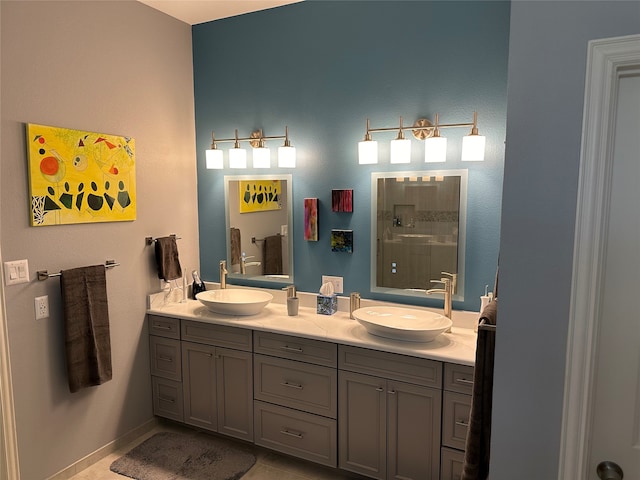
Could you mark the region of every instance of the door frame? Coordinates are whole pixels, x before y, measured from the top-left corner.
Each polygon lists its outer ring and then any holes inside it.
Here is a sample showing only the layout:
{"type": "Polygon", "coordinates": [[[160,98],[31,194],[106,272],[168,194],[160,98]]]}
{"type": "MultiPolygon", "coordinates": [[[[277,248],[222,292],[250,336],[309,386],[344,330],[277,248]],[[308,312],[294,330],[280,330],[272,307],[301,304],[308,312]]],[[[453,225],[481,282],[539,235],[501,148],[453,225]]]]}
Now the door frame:
{"type": "Polygon", "coordinates": [[[600,293],[604,269],[604,256],[606,249],[607,214],[610,200],[616,108],[619,74],[627,70],[640,68],[640,34],[599,40],[589,41],[585,89],[585,95],[574,249],[571,301],[568,333],[563,410],[558,479],[579,478],[589,478],[587,472],[594,398],[599,322],[602,301],[600,293]]]}

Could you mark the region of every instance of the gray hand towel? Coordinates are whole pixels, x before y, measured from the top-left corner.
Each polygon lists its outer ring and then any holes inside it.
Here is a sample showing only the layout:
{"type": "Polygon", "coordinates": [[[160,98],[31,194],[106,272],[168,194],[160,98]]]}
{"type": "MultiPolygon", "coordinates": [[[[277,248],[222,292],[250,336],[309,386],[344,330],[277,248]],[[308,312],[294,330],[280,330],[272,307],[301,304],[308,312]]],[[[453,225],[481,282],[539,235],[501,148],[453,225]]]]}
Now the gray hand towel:
{"type": "MultiPolygon", "coordinates": [[[[487,480],[489,473],[493,379],[495,344],[495,331],[479,329],[478,333],[471,408],[461,480],[487,480]]],[[[479,321],[491,325],[496,325],[497,309],[497,299],[493,299],[482,311],[479,321]]]]}
{"type": "Polygon", "coordinates": [[[167,281],[177,279],[182,277],[182,272],[179,260],[176,237],[172,235],[172,236],[157,238],[155,244],[155,253],[158,270],[158,277],[167,281]]]}
{"type": "Polygon", "coordinates": [[[61,291],[64,314],[66,358],[69,388],[72,393],[86,387],[99,385],[112,379],[109,320],[106,285],[105,265],[99,265],[61,271],[61,291]]]}
{"type": "Polygon", "coordinates": [[[263,246],[263,275],[276,274],[283,274],[282,247],[282,235],[276,234],[265,238],[263,246]]]}
{"type": "Polygon", "coordinates": [[[241,258],[241,233],[239,229],[232,227],[230,230],[230,240],[231,260],[231,264],[234,265],[240,264],[241,258]]]}

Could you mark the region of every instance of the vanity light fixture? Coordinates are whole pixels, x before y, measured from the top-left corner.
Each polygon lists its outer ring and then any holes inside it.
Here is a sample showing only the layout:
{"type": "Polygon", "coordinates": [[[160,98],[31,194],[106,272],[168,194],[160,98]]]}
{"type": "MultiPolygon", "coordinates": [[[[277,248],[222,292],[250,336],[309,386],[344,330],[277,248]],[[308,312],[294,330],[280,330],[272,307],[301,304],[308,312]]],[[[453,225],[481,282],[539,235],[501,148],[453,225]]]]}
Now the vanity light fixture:
{"type": "Polygon", "coordinates": [[[463,138],[462,149],[462,161],[483,161],[484,159],[486,137],[478,135],[477,120],[477,112],[474,112],[474,118],[471,133],[463,138]]]}
{"type": "Polygon", "coordinates": [[[240,168],[244,169],[247,165],[247,157],[246,150],[240,147],[238,136],[238,132],[235,128],[235,140],[234,147],[229,150],[229,168],[240,168]]]}
{"type": "MultiPolygon", "coordinates": [[[[439,114],[435,114],[435,123],[423,118],[416,121],[410,129],[416,139],[425,141],[425,163],[446,162],[447,138],[440,136],[440,129],[447,128],[471,127],[471,133],[463,138],[461,161],[480,161],[484,160],[485,137],[478,134],[477,121],[477,112],[474,112],[473,123],[463,123],[439,124],[439,114]]],[[[410,163],[411,148],[409,140],[404,138],[404,128],[401,116],[399,127],[371,128],[367,118],[365,136],[363,141],[359,142],[358,149],[359,164],[378,164],[378,153],[377,142],[372,139],[371,133],[390,131],[398,131],[397,138],[391,141],[391,148],[390,163],[410,163]]]]}
{"type": "Polygon", "coordinates": [[[278,139],[284,139],[284,144],[278,150],[278,166],[284,168],[295,168],[296,162],[296,152],[288,137],[288,127],[285,127],[285,135],[279,136],[265,136],[261,129],[252,132],[250,136],[242,138],[238,137],[238,131],[236,128],[234,138],[220,139],[216,140],[213,131],[211,148],[206,151],[206,169],[224,169],[223,151],[217,148],[217,143],[226,142],[234,142],[234,147],[229,150],[229,168],[239,169],[243,169],[247,168],[247,151],[241,147],[240,142],[248,141],[253,148],[252,155],[252,164],[253,168],[271,168],[271,155],[270,150],[266,145],[266,141],[278,139]]]}

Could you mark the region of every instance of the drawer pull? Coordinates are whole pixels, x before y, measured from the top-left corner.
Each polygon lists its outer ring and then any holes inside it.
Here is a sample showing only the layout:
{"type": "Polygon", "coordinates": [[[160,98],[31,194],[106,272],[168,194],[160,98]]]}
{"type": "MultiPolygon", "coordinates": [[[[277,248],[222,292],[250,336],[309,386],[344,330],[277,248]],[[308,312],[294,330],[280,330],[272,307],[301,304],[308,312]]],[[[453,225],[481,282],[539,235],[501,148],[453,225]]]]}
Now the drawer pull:
{"type": "Polygon", "coordinates": [[[168,356],[162,355],[160,355],[158,356],[159,360],[165,361],[171,363],[173,362],[173,358],[168,356]]]}
{"type": "Polygon", "coordinates": [[[385,390],[381,387],[377,387],[375,390],[379,392],[383,392],[385,390]]]}
{"type": "Polygon", "coordinates": [[[396,391],[394,390],[390,390],[386,392],[391,395],[395,395],[396,393],[396,391]]]}
{"type": "Polygon", "coordinates": [[[283,350],[296,353],[304,353],[303,349],[300,347],[290,347],[286,345],[285,345],[280,348],[283,350]]]}
{"type": "Polygon", "coordinates": [[[284,429],[280,431],[281,434],[291,436],[296,438],[303,439],[303,437],[302,433],[298,432],[293,432],[288,430],[288,429],[284,429]]]}
{"type": "Polygon", "coordinates": [[[474,381],[463,378],[456,378],[454,381],[454,382],[466,385],[473,385],[474,381]]]}
{"type": "Polygon", "coordinates": [[[162,401],[164,401],[170,403],[175,403],[175,399],[170,397],[160,396],[159,395],[159,400],[162,401]]]}
{"type": "Polygon", "coordinates": [[[172,330],[171,326],[167,326],[158,324],[154,324],[154,328],[162,330],[172,330]]]}
{"type": "Polygon", "coordinates": [[[303,385],[291,383],[285,381],[280,384],[283,386],[301,390],[304,388],[303,385]]]}
{"type": "Polygon", "coordinates": [[[469,425],[468,421],[460,420],[455,422],[455,425],[467,428],[469,427],[469,425]]]}

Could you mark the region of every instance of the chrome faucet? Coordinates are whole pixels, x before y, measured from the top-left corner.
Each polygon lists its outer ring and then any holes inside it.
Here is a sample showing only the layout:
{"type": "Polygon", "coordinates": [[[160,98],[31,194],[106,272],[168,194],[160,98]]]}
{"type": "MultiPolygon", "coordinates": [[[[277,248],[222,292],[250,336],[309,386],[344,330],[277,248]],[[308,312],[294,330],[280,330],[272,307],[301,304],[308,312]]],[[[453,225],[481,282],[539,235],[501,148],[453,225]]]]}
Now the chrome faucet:
{"type": "Polygon", "coordinates": [[[358,309],[360,308],[361,298],[361,296],[359,292],[352,292],[350,295],[350,318],[354,320],[353,312],[358,309]]]}
{"type": "Polygon", "coordinates": [[[219,265],[220,279],[220,289],[226,289],[226,276],[228,272],[226,266],[226,260],[221,260],[219,265]]]}
{"type": "Polygon", "coordinates": [[[246,274],[246,266],[247,268],[246,260],[252,258],[254,258],[254,256],[246,256],[246,254],[247,253],[243,252],[241,257],[240,266],[240,273],[242,274],[246,274]]]}
{"type": "MultiPolygon", "coordinates": [[[[444,276],[438,280],[431,280],[431,283],[442,283],[444,288],[435,288],[426,290],[426,295],[444,293],[444,316],[450,319],[452,318],[452,297],[457,287],[457,274],[453,274],[445,272],[440,273],[444,276]]],[[[447,332],[451,332],[450,328],[447,332]]]]}
{"type": "Polygon", "coordinates": [[[290,285],[281,289],[287,292],[286,293],[287,298],[291,298],[296,297],[296,289],[295,285],[290,285]]]}

